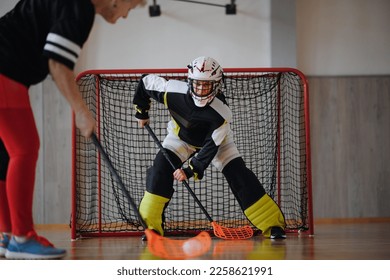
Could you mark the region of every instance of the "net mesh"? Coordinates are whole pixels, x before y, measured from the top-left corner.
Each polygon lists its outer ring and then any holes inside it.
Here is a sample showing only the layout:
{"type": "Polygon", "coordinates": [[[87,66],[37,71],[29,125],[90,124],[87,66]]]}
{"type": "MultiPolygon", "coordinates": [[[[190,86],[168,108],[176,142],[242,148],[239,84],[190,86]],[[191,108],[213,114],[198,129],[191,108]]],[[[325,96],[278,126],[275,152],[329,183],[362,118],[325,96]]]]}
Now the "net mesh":
{"type": "MultiPolygon", "coordinates": [[[[266,191],[278,204],[284,213],[287,224],[287,230],[308,230],[311,216],[309,212],[309,192],[305,121],[304,82],[299,74],[292,72],[236,71],[225,69],[226,77],[223,90],[233,114],[232,128],[237,146],[248,167],[258,176],[266,191]]],[[[146,172],[159,150],[145,129],[139,128],[134,118],[133,97],[139,80],[144,73],[154,73],[169,79],[186,80],[186,72],[177,70],[160,72],[147,70],[137,73],[129,71],[101,73],[86,72],[78,78],[78,84],[84,99],[92,112],[96,115],[98,134],[101,142],[134,201],[139,205],[145,190],[146,172]]],[[[99,159],[98,154],[92,143],[80,135],[76,129],[74,148],[74,208],[72,212],[72,230],[75,235],[139,233],[143,231],[134,212],[128,204],[125,197],[104,162],[99,159]]],[[[249,224],[222,174],[210,165],[201,181],[189,181],[190,186],[215,221],[226,227],[241,227],[249,224]]],[[[165,212],[164,228],[167,233],[175,233],[198,232],[204,230],[212,230],[212,226],[186,189],[179,183],[174,183],[175,192],[165,212]]],[[[163,105],[152,101],[152,107],[150,111],[151,127],[161,142],[166,134],[166,125],[170,118],[168,112],[163,105]]]]}

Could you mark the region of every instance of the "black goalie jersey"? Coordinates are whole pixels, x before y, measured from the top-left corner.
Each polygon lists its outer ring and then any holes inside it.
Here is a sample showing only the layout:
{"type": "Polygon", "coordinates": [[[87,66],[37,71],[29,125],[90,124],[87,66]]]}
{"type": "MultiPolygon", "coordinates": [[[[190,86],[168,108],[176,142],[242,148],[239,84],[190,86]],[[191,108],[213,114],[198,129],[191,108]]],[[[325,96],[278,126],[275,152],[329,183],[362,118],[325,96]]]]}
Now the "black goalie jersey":
{"type": "Polygon", "coordinates": [[[62,63],[71,69],[73,69],[83,45],[87,39],[93,24],[95,14],[95,10],[90,0],[20,0],[14,8],[0,19],[0,73],[27,86],[41,82],[46,77],[49,72],[48,65],[48,59],[52,58],[62,63]]]}
{"type": "Polygon", "coordinates": [[[195,147],[199,151],[196,156],[191,159],[191,165],[196,173],[202,174],[211,162],[217,152],[220,145],[230,131],[229,125],[232,115],[230,108],[228,107],[222,94],[217,95],[211,103],[204,107],[197,107],[194,103],[189,91],[187,82],[172,80],[167,81],[163,78],[156,75],[147,75],[141,79],[134,97],[134,103],[136,110],[136,118],[141,119],[149,119],[148,112],[150,108],[150,97],[165,105],[169,111],[175,126],[173,130],[178,137],[185,142],[195,147]]]}

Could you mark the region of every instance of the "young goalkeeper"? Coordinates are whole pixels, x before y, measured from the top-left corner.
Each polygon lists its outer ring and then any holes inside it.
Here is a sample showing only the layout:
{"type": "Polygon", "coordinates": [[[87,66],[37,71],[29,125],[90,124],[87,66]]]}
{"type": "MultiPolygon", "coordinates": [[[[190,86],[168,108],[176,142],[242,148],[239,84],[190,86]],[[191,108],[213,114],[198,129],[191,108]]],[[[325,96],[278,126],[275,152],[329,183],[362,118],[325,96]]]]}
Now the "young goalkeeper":
{"type": "Polygon", "coordinates": [[[173,185],[174,179],[181,181],[186,180],[192,177],[196,180],[202,179],[205,170],[211,163],[224,174],[231,189],[239,203],[245,215],[254,226],[261,230],[264,236],[273,239],[285,238],[285,222],[283,214],[278,206],[266,193],[262,185],[252,171],[247,168],[233,140],[233,134],[230,128],[232,114],[221,91],[223,80],[223,70],[217,61],[212,58],[203,56],[195,59],[188,67],[188,82],[173,80],[168,80],[156,75],[146,75],[140,81],[133,100],[136,111],[135,115],[140,127],[144,127],[149,121],[150,98],[154,99],[166,106],[172,118],[168,125],[168,134],[164,140],[163,145],[175,166],[180,166],[190,158],[189,166],[173,170],[161,151],[156,155],[153,165],[147,170],[146,190],[139,207],[140,213],[149,228],[154,230],[163,236],[163,213],[174,192],[173,185]]]}

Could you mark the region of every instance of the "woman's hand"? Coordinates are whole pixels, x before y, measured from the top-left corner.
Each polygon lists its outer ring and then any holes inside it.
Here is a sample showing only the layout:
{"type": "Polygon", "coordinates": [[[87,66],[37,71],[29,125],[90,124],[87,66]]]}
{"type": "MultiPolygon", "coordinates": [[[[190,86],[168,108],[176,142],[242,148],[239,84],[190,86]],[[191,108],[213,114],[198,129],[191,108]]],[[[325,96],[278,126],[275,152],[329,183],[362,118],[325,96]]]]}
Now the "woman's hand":
{"type": "Polygon", "coordinates": [[[79,128],[80,132],[84,137],[89,138],[95,130],[95,120],[90,110],[85,106],[83,109],[79,109],[75,114],[75,123],[77,128],[79,128]]]}

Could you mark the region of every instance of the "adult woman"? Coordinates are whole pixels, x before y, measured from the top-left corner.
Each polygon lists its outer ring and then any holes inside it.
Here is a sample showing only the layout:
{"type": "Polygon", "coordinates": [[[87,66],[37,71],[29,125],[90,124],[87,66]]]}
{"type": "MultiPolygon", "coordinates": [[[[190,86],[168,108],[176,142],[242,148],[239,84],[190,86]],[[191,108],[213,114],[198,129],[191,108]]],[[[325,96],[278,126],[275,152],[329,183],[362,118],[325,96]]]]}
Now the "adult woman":
{"type": "Polygon", "coordinates": [[[67,254],[65,250],[56,248],[44,238],[38,236],[34,230],[32,206],[36,164],[40,142],[28,95],[28,89],[31,85],[41,82],[50,73],[60,91],[66,99],[74,112],[76,125],[83,136],[89,137],[95,129],[95,120],[83,100],[76,84],[73,70],[82,47],[89,35],[96,14],[100,15],[108,22],[114,24],[121,17],[126,18],[130,10],[141,4],[145,4],[143,0],[20,0],[13,9],[0,19],[0,181],[0,257],[24,259],[41,259],[60,258],[67,254]]]}

